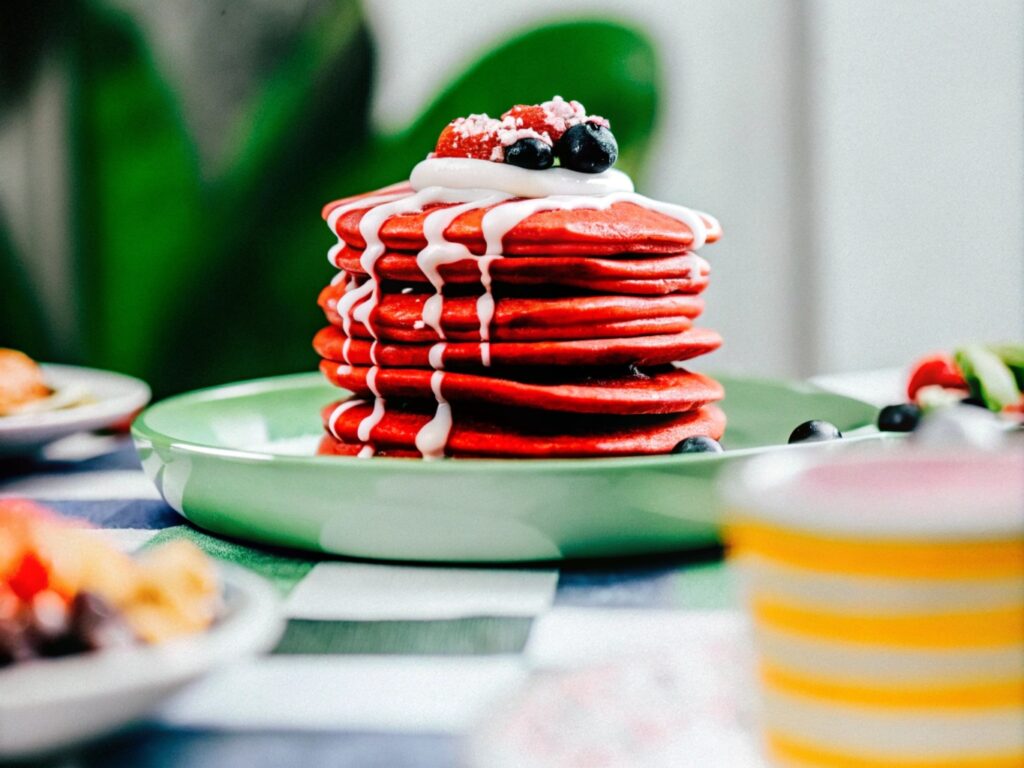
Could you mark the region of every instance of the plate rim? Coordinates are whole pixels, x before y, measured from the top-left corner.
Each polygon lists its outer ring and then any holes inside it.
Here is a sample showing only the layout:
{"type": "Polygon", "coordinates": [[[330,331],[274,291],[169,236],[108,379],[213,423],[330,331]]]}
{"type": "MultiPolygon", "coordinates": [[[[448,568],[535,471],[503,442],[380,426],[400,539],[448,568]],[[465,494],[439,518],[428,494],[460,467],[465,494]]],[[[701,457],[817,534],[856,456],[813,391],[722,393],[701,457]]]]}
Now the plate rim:
{"type": "MultiPolygon", "coordinates": [[[[138,447],[140,441],[166,444],[170,449],[185,453],[220,457],[244,463],[273,462],[278,465],[324,466],[358,468],[362,471],[389,472],[400,466],[409,471],[423,473],[476,471],[487,472],[500,468],[504,471],[536,473],[581,470],[592,468],[601,470],[639,468],[649,469],[668,468],[682,464],[709,463],[733,458],[737,459],[779,450],[814,450],[828,444],[818,443],[765,445],[729,450],[724,453],[647,455],[610,457],[538,458],[461,458],[456,461],[415,461],[394,457],[374,457],[373,461],[347,456],[305,456],[238,449],[175,438],[152,427],[145,421],[151,412],[166,406],[191,401],[214,401],[263,392],[283,384],[296,386],[303,382],[323,379],[318,372],[311,371],[258,378],[205,387],[174,395],[149,405],[132,421],[131,434],[138,447]]],[[[879,408],[872,403],[822,388],[810,382],[735,374],[718,374],[726,378],[741,379],[746,383],[798,388],[809,394],[824,394],[854,403],[877,414],[879,408]]],[[[843,438],[848,442],[885,437],[869,424],[864,424],[870,430],[862,434],[847,433],[843,438]]],[[[339,389],[342,394],[349,390],[339,389]]]]}
{"type": "Polygon", "coordinates": [[[87,376],[119,384],[125,388],[124,392],[92,402],[67,408],[39,413],[16,414],[0,418],[0,442],[5,436],[26,435],[36,430],[41,431],[64,427],[74,428],[77,424],[94,420],[115,420],[146,406],[152,399],[152,390],[146,382],[136,377],[114,371],[88,367],[49,363],[40,363],[44,372],[58,377],[87,376]]]}

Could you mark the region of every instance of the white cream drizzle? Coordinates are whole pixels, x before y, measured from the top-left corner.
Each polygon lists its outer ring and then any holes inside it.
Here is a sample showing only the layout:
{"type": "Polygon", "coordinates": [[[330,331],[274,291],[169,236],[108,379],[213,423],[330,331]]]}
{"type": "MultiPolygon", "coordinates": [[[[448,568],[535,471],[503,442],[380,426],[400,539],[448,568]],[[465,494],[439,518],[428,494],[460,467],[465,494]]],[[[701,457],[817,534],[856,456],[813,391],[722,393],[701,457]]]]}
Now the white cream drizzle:
{"type": "Polygon", "coordinates": [[[360,450],[357,454],[357,458],[363,459],[372,457],[375,455],[376,451],[373,445],[368,444],[364,444],[360,450]]]}
{"type": "MultiPolygon", "coordinates": [[[[457,217],[469,211],[492,206],[509,199],[511,195],[485,191],[468,189],[463,191],[469,199],[464,203],[435,211],[426,216],[423,223],[423,231],[427,244],[416,256],[417,265],[435,289],[435,293],[425,301],[422,313],[423,322],[432,328],[442,340],[446,338],[442,325],[444,279],[440,273],[440,266],[464,260],[477,258],[465,245],[447,240],[443,234],[457,217]]],[[[485,291],[490,295],[490,287],[486,284],[485,291]]],[[[481,264],[481,275],[485,268],[481,264]]]]}
{"type": "Polygon", "coordinates": [[[442,187],[450,189],[490,189],[518,197],[538,198],[556,195],[575,195],[596,196],[619,192],[632,192],[635,187],[627,174],[614,169],[595,174],[582,173],[558,167],[541,171],[526,169],[502,163],[469,158],[429,157],[415,166],[410,176],[410,182],[414,190],[422,190],[431,187],[442,187]]]}
{"type": "Polygon", "coordinates": [[[331,434],[337,439],[341,439],[337,432],[336,427],[337,421],[343,413],[352,408],[366,403],[366,401],[361,399],[350,399],[338,405],[334,410],[328,420],[328,428],[331,434]]]}
{"type": "Polygon", "coordinates": [[[350,349],[352,341],[351,337],[346,337],[343,343],[342,348],[342,357],[346,364],[351,366],[350,349]]]}
{"type": "Polygon", "coordinates": [[[479,257],[478,262],[481,283],[484,291],[482,295],[478,298],[476,308],[479,321],[481,343],[490,341],[489,332],[495,309],[495,303],[492,290],[492,281],[490,271],[491,264],[501,256],[492,254],[479,257]]]}
{"type": "Polygon", "coordinates": [[[432,345],[428,353],[428,362],[432,369],[441,370],[444,368],[443,358],[446,347],[447,346],[445,342],[439,342],[432,345]]]}
{"type": "Polygon", "coordinates": [[[418,431],[415,440],[416,447],[425,459],[429,460],[442,458],[447,444],[452,425],[451,405],[443,398],[442,387],[445,372],[436,369],[432,374],[430,385],[437,403],[437,409],[433,418],[418,431]]]}
{"type": "MultiPolygon", "coordinates": [[[[721,229],[714,218],[689,208],[653,200],[633,192],[632,180],[620,171],[609,170],[601,174],[583,174],[559,168],[538,172],[493,162],[462,158],[429,158],[415,167],[410,180],[416,193],[398,192],[360,199],[334,208],[328,216],[328,225],[334,233],[338,219],[349,211],[368,207],[358,226],[366,245],[359,262],[368,279],[359,287],[351,280],[337,306],[346,336],[341,355],[350,366],[338,366],[350,373],[351,320],[362,322],[374,339],[369,352],[373,365],[367,373],[367,385],[375,397],[373,411],[358,424],[357,436],[364,444],[385,414],[386,405],[376,385],[378,370],[376,333],[369,320],[380,299],[376,263],[386,250],[379,233],[388,219],[395,215],[420,212],[433,203],[454,204],[425,216],[423,226],[426,245],[417,255],[417,265],[436,291],[424,303],[422,318],[412,325],[417,330],[430,326],[442,341],[432,345],[427,358],[432,369],[431,388],[437,402],[435,416],[416,434],[416,447],[426,459],[443,457],[452,422],[451,408],[442,393],[445,335],[442,324],[444,278],[440,274],[441,266],[467,259],[477,260],[483,292],[475,304],[480,325],[480,357],[483,366],[491,365],[490,330],[495,309],[490,271],[492,262],[503,257],[503,240],[508,233],[529,216],[542,211],[587,209],[604,210],[619,202],[629,202],[670,217],[686,225],[692,231],[690,279],[701,277],[701,262],[694,252],[721,229]],[[481,224],[486,246],[484,256],[474,255],[466,246],[446,240],[443,233],[458,216],[469,211],[488,207],[481,224]],[[510,201],[511,196],[528,198],[510,201]]],[[[327,254],[332,265],[344,244],[339,235],[338,243],[327,254]]],[[[357,455],[363,457],[375,454],[373,447],[365,444],[357,455]]],[[[330,419],[332,433],[335,419],[343,412],[340,405],[330,419]]]]}
{"type": "Polygon", "coordinates": [[[375,397],[373,411],[359,423],[357,430],[357,436],[360,442],[367,443],[370,439],[373,429],[384,418],[386,404],[376,385],[376,379],[380,369],[374,365],[367,373],[366,378],[367,385],[375,397]]]}

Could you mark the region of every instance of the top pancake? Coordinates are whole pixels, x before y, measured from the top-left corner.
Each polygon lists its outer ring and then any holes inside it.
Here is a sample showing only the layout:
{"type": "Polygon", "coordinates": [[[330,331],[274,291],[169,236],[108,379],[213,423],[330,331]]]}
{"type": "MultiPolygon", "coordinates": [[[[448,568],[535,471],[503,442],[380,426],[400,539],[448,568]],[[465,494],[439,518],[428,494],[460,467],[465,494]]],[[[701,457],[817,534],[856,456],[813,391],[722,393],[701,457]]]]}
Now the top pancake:
{"type": "MultiPolygon", "coordinates": [[[[503,239],[503,253],[510,255],[558,255],[673,254],[687,250],[694,240],[693,233],[687,225],[669,216],[630,202],[618,202],[603,210],[586,209],[541,211],[528,216],[508,232],[503,239]]],[[[424,212],[393,215],[380,228],[380,238],[388,249],[403,251],[419,251],[427,245],[423,232],[423,221],[429,213],[455,204],[435,204],[427,207],[424,212]]],[[[446,240],[464,245],[477,255],[486,251],[481,221],[492,206],[468,211],[456,217],[443,233],[446,240]]],[[[339,217],[335,226],[336,234],[351,247],[362,250],[366,244],[358,226],[369,207],[346,212],[339,217]]],[[[706,241],[713,242],[721,235],[716,222],[707,220],[710,230],[706,241]]],[[[328,204],[323,211],[325,220],[337,206],[352,202],[355,197],[328,204]]]]}

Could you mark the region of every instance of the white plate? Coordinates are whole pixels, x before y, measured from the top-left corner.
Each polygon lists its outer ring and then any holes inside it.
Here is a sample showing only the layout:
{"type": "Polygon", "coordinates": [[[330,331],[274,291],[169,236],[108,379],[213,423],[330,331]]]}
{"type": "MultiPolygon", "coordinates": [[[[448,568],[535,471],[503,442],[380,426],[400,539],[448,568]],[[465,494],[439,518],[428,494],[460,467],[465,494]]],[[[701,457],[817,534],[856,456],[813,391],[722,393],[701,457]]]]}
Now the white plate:
{"type": "Polygon", "coordinates": [[[204,633],[154,646],[140,646],[24,663],[0,670],[0,760],[25,757],[66,747],[107,733],[139,719],[172,694],[216,668],[270,649],[279,639],[284,626],[279,609],[279,599],[272,587],[260,578],[236,567],[223,567],[225,614],[212,629],[204,633]]]}
{"type": "Polygon", "coordinates": [[[151,395],[150,388],[141,380],[121,374],[89,368],[51,364],[42,365],[48,385],[59,392],[67,388],[82,389],[91,396],[91,402],[58,410],[28,413],[0,417],[0,456],[28,454],[55,440],[74,433],[107,427],[131,416],[149,402],[151,395]]]}

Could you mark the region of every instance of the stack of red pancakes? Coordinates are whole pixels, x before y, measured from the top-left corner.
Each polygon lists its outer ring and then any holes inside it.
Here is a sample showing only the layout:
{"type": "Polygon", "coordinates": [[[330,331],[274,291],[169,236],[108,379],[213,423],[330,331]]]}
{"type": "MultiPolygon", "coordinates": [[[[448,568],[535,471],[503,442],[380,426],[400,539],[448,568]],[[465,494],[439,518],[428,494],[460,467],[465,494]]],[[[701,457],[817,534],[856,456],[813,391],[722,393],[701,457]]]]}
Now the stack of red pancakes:
{"type": "Polygon", "coordinates": [[[723,397],[722,387],[710,377],[685,370],[680,363],[715,350],[722,341],[716,332],[695,327],[710,269],[694,250],[720,236],[719,224],[706,214],[677,215],[675,208],[630,193],[567,203],[565,198],[520,199],[506,195],[466,197],[458,191],[433,187],[416,192],[405,184],[326,205],[323,215],[339,240],[328,256],[340,272],[318,299],[330,323],[313,340],[326,379],[353,394],[322,409],[325,432],[319,453],[352,456],[536,458],[666,454],[688,436],[721,437],[726,419],[715,403],[723,397]]]}

